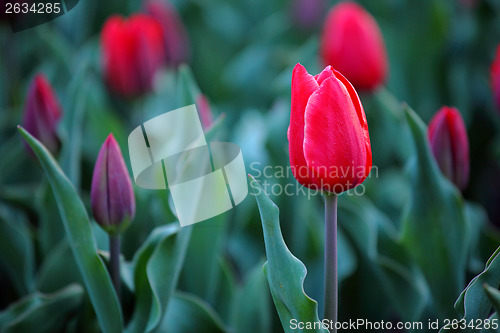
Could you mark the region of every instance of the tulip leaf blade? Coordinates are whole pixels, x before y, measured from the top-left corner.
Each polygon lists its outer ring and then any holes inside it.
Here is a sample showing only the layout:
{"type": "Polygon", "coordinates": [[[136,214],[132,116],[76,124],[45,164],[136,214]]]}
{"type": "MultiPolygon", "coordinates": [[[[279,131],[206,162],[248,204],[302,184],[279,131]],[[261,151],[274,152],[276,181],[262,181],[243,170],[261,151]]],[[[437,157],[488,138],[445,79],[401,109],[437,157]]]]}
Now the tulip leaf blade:
{"type": "Polygon", "coordinates": [[[500,314],[500,292],[497,288],[493,288],[486,283],[482,285],[484,286],[483,287],[487,296],[496,312],[500,314]]]}
{"type": "Polygon", "coordinates": [[[37,292],[29,295],[12,304],[0,314],[0,331],[4,333],[27,332],[33,332],[48,333],[60,331],[64,323],[66,317],[80,306],[84,294],[83,289],[79,284],[72,284],[52,294],[44,294],[37,292]]]}
{"type": "Polygon", "coordinates": [[[252,332],[269,333],[272,331],[271,326],[271,311],[268,292],[267,280],[262,268],[262,262],[260,262],[249,273],[244,285],[240,288],[236,294],[234,305],[234,309],[231,322],[235,331],[239,333],[254,333],[252,332]]]}
{"type": "Polygon", "coordinates": [[[28,293],[33,290],[33,274],[35,266],[35,257],[34,246],[25,216],[11,209],[6,205],[0,205],[0,264],[9,276],[12,283],[20,295],[28,293]]]}
{"type": "Polygon", "coordinates": [[[159,331],[164,332],[188,333],[195,332],[202,332],[221,333],[228,332],[228,330],[216,312],[203,300],[193,295],[185,293],[176,292],[171,299],[171,304],[168,308],[165,319],[162,324],[159,331]]]}
{"type": "Polygon", "coordinates": [[[134,288],[136,296],[136,306],[131,320],[125,332],[151,332],[160,325],[168,307],[168,303],[176,285],[185,256],[191,232],[191,227],[180,229],[175,223],[155,228],[148,238],[134,256],[132,266],[134,274],[134,288]]]}
{"type": "MultiPolygon", "coordinates": [[[[319,323],[318,310],[317,302],[305,294],[303,287],[304,280],[307,274],[307,270],[304,264],[290,252],[284,241],[280,228],[279,219],[279,209],[265,193],[254,177],[250,176],[250,187],[253,194],[256,198],[261,217],[266,251],[267,261],[264,265],[263,269],[268,281],[272,297],[280,318],[283,328],[286,333],[294,332],[290,324],[292,320],[305,323],[319,323]]],[[[316,332],[327,333],[328,331],[324,327],[309,329],[308,332],[316,332]]]]}
{"type": "Polygon", "coordinates": [[[39,160],[44,170],[56,198],[66,234],[71,249],[102,330],[106,333],[122,332],[122,315],[120,305],[109,275],[103,262],[97,252],[97,246],[91,228],[87,212],[75,189],[48,150],[35,138],[24,129],[19,127],[20,132],[39,160]]]}
{"type": "Polygon", "coordinates": [[[460,315],[467,320],[486,319],[489,315],[492,307],[492,303],[483,287],[486,284],[492,287],[498,287],[500,284],[500,246],[492,255],[486,264],[485,269],[480,274],[473,278],[467,287],[460,295],[455,304],[455,308],[460,315]]]}
{"type": "Polygon", "coordinates": [[[436,162],[433,157],[428,143],[426,126],[414,111],[406,105],[405,110],[406,118],[414,141],[416,160],[411,173],[412,192],[410,201],[403,219],[401,241],[423,272],[433,297],[433,305],[439,318],[454,319],[457,315],[452,306],[461,291],[465,282],[466,256],[468,243],[467,238],[467,224],[465,214],[465,205],[458,191],[441,173],[436,162]]]}
{"type": "Polygon", "coordinates": [[[349,296],[342,298],[343,309],[358,316],[369,313],[374,321],[389,311],[396,311],[403,321],[417,321],[424,310],[428,297],[428,292],[426,288],[424,278],[410,258],[408,252],[399,242],[399,235],[392,223],[367,197],[356,197],[342,196],[339,205],[339,230],[345,233],[347,238],[355,249],[361,263],[357,268],[352,277],[343,284],[343,294],[349,296]],[[364,291],[373,293],[377,291],[381,294],[368,300],[364,291]]]}

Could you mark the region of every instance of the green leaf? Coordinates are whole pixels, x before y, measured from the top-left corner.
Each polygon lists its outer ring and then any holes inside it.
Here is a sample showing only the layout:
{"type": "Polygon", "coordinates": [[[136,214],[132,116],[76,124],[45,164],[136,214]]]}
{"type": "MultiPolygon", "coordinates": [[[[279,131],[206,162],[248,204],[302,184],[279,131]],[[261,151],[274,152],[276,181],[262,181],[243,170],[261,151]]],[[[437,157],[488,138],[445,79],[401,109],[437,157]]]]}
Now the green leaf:
{"type": "Polygon", "coordinates": [[[9,275],[10,279],[17,290],[18,294],[23,295],[33,291],[34,253],[33,242],[30,231],[28,227],[28,223],[24,215],[11,210],[6,205],[0,205],[0,263],[9,275]]]}
{"type": "Polygon", "coordinates": [[[456,313],[451,305],[458,296],[464,285],[466,262],[469,242],[467,240],[467,224],[464,211],[464,203],[458,191],[441,173],[431,153],[427,138],[426,127],[414,111],[406,107],[406,117],[414,140],[416,155],[416,163],[412,171],[412,197],[403,220],[402,241],[406,248],[422,270],[430,289],[437,316],[442,319],[446,318],[451,319],[456,317],[456,313]]]}
{"type": "Polygon", "coordinates": [[[187,227],[180,230],[176,224],[171,224],[155,228],[143,245],[136,253],[133,260],[134,280],[134,286],[136,298],[136,303],[133,315],[126,332],[151,332],[160,325],[167,308],[168,303],[176,285],[184,259],[191,232],[191,227],[187,227]]]}
{"type": "Polygon", "coordinates": [[[225,327],[222,321],[211,307],[203,300],[195,296],[184,293],[176,293],[172,297],[164,320],[158,332],[166,332],[185,333],[200,332],[221,333],[229,331],[225,327]]]}
{"type": "Polygon", "coordinates": [[[218,261],[219,254],[222,252],[227,219],[225,215],[220,215],[207,221],[193,225],[191,239],[186,256],[186,261],[181,274],[181,284],[182,290],[192,293],[204,299],[213,304],[215,301],[215,293],[219,279],[220,269],[218,261]],[[198,279],[200,276],[204,276],[203,280],[198,279]]]}
{"type": "Polygon", "coordinates": [[[455,308],[466,320],[477,319],[487,319],[490,313],[492,304],[485,293],[482,285],[487,284],[493,287],[498,287],[500,284],[500,246],[493,254],[486,264],[484,271],[474,278],[471,281],[465,290],[460,295],[455,304],[455,308]]]}
{"type": "Polygon", "coordinates": [[[271,332],[270,302],[268,286],[265,275],[262,270],[262,264],[258,264],[250,273],[246,280],[244,285],[239,291],[235,300],[232,321],[232,326],[237,333],[252,333],[256,332],[263,333],[267,333],[271,332]]]}
{"type": "Polygon", "coordinates": [[[56,199],[62,219],[67,238],[94,309],[102,330],[106,333],[122,332],[122,316],[119,303],[108,273],[104,264],[98,255],[94,237],[92,233],[88,216],[84,206],[72,185],[49,152],[41,143],[21,127],[18,128],[21,133],[38,158],[48,178],[56,199]]]}
{"type": "Polygon", "coordinates": [[[75,311],[80,306],[83,296],[83,289],[78,284],[73,284],[53,294],[34,293],[9,306],[7,309],[0,313],[0,331],[4,333],[29,332],[46,333],[59,332],[62,328],[68,315],[75,311]]]}
{"type": "Polygon", "coordinates": [[[62,241],[66,241],[64,238],[65,232],[58,209],[58,204],[54,196],[54,194],[47,179],[43,179],[35,195],[35,205],[39,220],[37,231],[37,238],[39,242],[42,255],[45,256],[57,245],[62,241]]]}
{"type": "Polygon", "coordinates": [[[404,321],[414,321],[418,320],[425,306],[428,295],[422,274],[416,268],[405,248],[398,241],[399,235],[389,219],[367,199],[363,197],[352,197],[344,195],[339,198],[339,225],[353,245],[361,262],[354,276],[344,283],[345,292],[342,300],[344,309],[358,316],[370,314],[371,321],[396,311],[404,321]]]}
{"type": "Polygon", "coordinates": [[[493,307],[497,313],[500,313],[500,292],[497,288],[493,288],[486,283],[483,286],[483,287],[493,307]]]}
{"type": "Polygon", "coordinates": [[[177,87],[178,107],[182,107],[196,103],[196,98],[200,93],[199,89],[194,78],[194,76],[190,68],[186,65],[181,65],[179,68],[177,80],[177,87]]]}
{"type": "Polygon", "coordinates": [[[48,293],[49,292],[53,292],[75,281],[83,283],[68,242],[63,238],[44,258],[37,272],[36,281],[37,290],[48,293]]]}
{"type": "MultiPolygon", "coordinates": [[[[264,266],[264,271],[268,280],[272,296],[284,330],[288,333],[297,332],[290,327],[290,322],[293,318],[299,322],[319,322],[317,302],[306,295],[303,288],[304,281],[307,271],[303,263],[292,254],[287,247],[282,236],[279,223],[279,209],[268,197],[255,179],[250,175],[250,186],[253,194],[256,198],[261,216],[266,250],[267,260],[264,266]]],[[[306,332],[321,332],[328,333],[327,329],[313,329],[306,332]]]]}

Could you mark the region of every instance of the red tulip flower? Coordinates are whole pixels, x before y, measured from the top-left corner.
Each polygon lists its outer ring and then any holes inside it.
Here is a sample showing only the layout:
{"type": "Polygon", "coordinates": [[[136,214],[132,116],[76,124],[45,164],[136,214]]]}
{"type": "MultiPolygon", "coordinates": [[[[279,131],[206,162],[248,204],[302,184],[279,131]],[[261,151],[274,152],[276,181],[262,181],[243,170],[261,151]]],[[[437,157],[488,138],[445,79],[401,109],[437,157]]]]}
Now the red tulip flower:
{"type": "Polygon", "coordinates": [[[183,24],[174,7],[169,4],[165,1],[157,0],[151,0],[145,4],[146,13],[157,20],[161,25],[163,34],[166,60],[167,65],[175,67],[188,60],[189,56],[189,46],[186,32],[183,24]]]}
{"type": "Polygon", "coordinates": [[[330,65],[340,72],[359,90],[373,90],[383,83],[387,74],[387,62],[385,46],[381,32],[374,18],[359,5],[352,2],[342,2],[333,7],[327,16],[323,31],[321,43],[321,56],[325,65],[330,65]]]}
{"type": "Polygon", "coordinates": [[[372,166],[372,155],[367,123],[364,111],[356,91],[347,79],[329,66],[316,76],[310,75],[302,65],[298,64],[294,68],[292,79],[291,115],[288,133],[290,162],[294,176],[301,184],[309,188],[322,189],[332,193],[338,193],[349,190],[362,183],[368,175],[372,166]]]}
{"type": "Polygon", "coordinates": [[[102,58],[105,78],[108,85],[113,91],[124,96],[135,96],[146,92],[151,89],[155,75],[164,63],[165,53],[162,28],[156,19],[143,14],[135,14],[126,19],[119,16],[112,16],[105,22],[101,36],[102,58]]]}
{"type": "Polygon", "coordinates": [[[91,204],[94,218],[107,232],[112,234],[121,232],[130,222],[134,216],[135,212],[135,201],[133,189],[127,168],[124,161],[119,145],[111,133],[103,144],[99,152],[95,165],[92,179],[91,190],[91,204]]]}
{"type": "Polygon", "coordinates": [[[428,132],[428,136],[433,154],[443,174],[455,184],[459,188],[463,190],[467,185],[469,177],[469,149],[468,138],[464,122],[459,112],[456,108],[443,106],[432,119],[429,125],[428,132]]]}
{"type": "Polygon", "coordinates": [[[56,129],[61,117],[61,108],[58,100],[51,86],[43,74],[37,74],[32,81],[29,87],[24,108],[23,127],[46,146],[48,150],[55,154],[59,148],[60,142],[57,134],[56,129]]]}
{"type": "Polygon", "coordinates": [[[500,46],[499,44],[496,51],[496,55],[491,67],[491,82],[493,93],[494,98],[497,108],[500,109],[500,46]]]}

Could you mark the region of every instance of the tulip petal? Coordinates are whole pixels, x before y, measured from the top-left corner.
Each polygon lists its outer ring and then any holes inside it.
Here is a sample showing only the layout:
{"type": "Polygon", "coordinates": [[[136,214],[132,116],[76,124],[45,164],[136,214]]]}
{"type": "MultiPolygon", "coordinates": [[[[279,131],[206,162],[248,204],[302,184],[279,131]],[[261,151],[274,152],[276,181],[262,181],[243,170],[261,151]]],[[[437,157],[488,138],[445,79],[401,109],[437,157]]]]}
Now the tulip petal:
{"type": "Polygon", "coordinates": [[[333,68],[329,65],[319,74],[316,75],[315,78],[319,86],[320,85],[321,85],[325,79],[334,76],[333,68]]]}
{"type": "Polygon", "coordinates": [[[108,186],[108,196],[109,214],[110,221],[122,221],[126,220],[130,221],[134,215],[135,211],[135,201],[130,177],[118,144],[114,138],[111,135],[107,140],[108,149],[107,162],[108,178],[107,176],[108,186]]]}
{"type": "Polygon", "coordinates": [[[306,161],[304,157],[303,145],[304,139],[304,114],[308,100],[312,93],[319,87],[314,77],[308,73],[306,69],[301,64],[297,64],[293,70],[292,81],[291,113],[290,122],[288,133],[290,160],[290,164],[295,177],[300,183],[306,186],[310,185],[312,181],[309,174],[306,161]]]}
{"type": "Polygon", "coordinates": [[[106,143],[104,143],[100,150],[95,164],[91,187],[91,204],[94,218],[103,226],[109,226],[110,222],[108,211],[108,197],[107,182],[108,184],[107,175],[108,175],[107,168],[107,159],[108,151],[106,143]]]}
{"type": "Polygon", "coordinates": [[[125,229],[135,214],[135,200],[131,181],[119,146],[114,137],[110,134],[102,146],[99,153],[95,166],[92,180],[91,193],[91,202],[94,218],[107,232],[119,232],[125,229]]]}
{"type": "Polygon", "coordinates": [[[318,178],[321,183],[321,187],[327,191],[339,193],[350,189],[361,183],[370,171],[365,169],[368,163],[371,167],[371,154],[367,155],[367,135],[364,128],[367,122],[362,122],[364,113],[360,115],[352,99],[349,91],[342,81],[333,76],[323,81],[320,87],[311,96],[306,106],[305,115],[304,147],[305,157],[308,166],[318,178]]]}

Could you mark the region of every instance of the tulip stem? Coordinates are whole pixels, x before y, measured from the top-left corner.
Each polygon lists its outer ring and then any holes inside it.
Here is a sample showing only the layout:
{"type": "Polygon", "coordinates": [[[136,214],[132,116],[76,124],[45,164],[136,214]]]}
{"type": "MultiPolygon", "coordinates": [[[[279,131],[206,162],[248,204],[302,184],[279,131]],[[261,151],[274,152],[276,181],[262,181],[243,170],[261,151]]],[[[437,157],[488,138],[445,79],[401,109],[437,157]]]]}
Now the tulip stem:
{"type": "Polygon", "coordinates": [[[120,266],[120,235],[114,235],[110,234],[109,237],[110,262],[110,273],[115,290],[118,297],[120,299],[121,289],[120,266]]]}
{"type": "MultiPolygon", "coordinates": [[[[325,272],[324,289],[324,318],[336,324],[338,317],[338,286],[337,263],[337,195],[333,194],[325,194],[325,245],[324,268],[325,272]]],[[[330,332],[337,332],[335,325],[330,330],[330,332]]]]}

